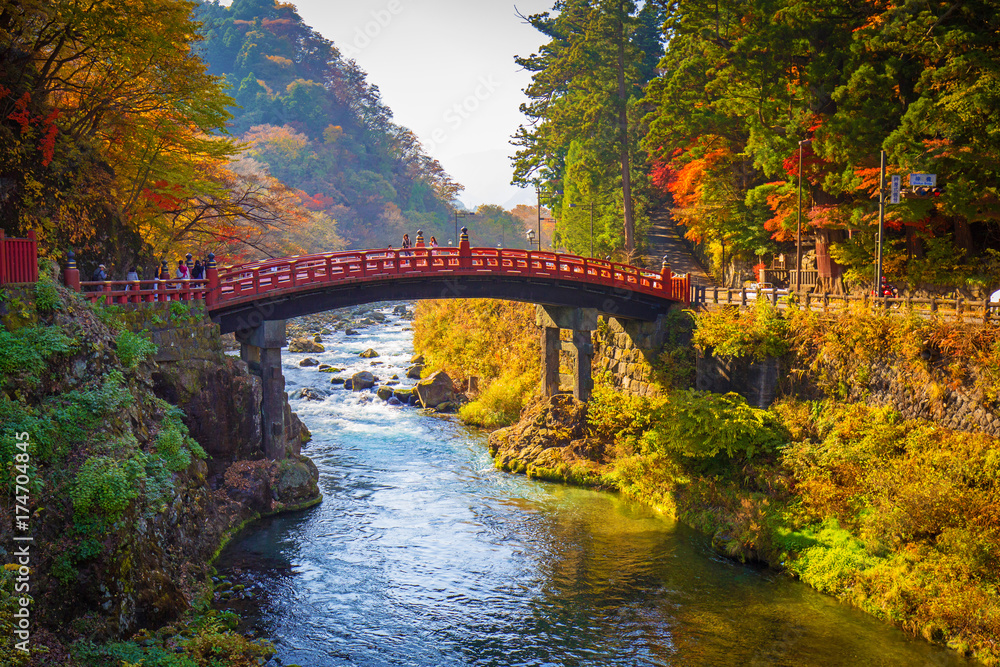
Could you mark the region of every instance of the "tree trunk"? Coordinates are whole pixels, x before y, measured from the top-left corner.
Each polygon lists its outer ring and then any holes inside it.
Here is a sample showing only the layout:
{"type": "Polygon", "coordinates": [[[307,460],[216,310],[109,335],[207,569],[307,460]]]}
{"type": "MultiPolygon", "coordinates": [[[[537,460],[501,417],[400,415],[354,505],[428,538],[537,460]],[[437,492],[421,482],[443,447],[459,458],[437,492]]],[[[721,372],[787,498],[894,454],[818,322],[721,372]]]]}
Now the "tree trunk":
{"type": "Polygon", "coordinates": [[[619,134],[621,161],[622,185],[624,214],[625,249],[631,259],[635,250],[634,227],[634,217],[631,188],[627,116],[627,92],[625,82],[625,43],[623,14],[625,8],[619,4],[619,13],[616,24],[616,33],[618,50],[617,67],[619,115],[619,134]]]}
{"type": "Polygon", "coordinates": [[[953,222],[954,236],[954,243],[956,247],[969,253],[973,250],[973,244],[970,226],[964,218],[955,217],[953,222]]]}

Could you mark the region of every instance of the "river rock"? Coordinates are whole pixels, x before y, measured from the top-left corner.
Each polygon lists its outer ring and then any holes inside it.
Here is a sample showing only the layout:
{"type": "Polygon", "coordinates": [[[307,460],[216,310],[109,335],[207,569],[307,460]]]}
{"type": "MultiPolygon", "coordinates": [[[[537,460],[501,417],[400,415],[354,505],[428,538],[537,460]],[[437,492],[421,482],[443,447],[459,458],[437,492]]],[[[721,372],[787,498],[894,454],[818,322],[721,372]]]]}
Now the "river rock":
{"type": "Polygon", "coordinates": [[[353,382],[351,378],[348,378],[344,380],[344,388],[347,390],[353,390],[353,382]]]}
{"type": "Polygon", "coordinates": [[[324,398],[324,396],[314,388],[307,387],[301,389],[297,394],[298,397],[304,399],[314,401],[322,401],[324,398]]]}
{"type": "Polygon", "coordinates": [[[331,378],[331,384],[336,385],[340,385],[345,384],[346,379],[342,377],[335,377],[331,378]]]}
{"type": "Polygon", "coordinates": [[[303,358],[299,363],[299,367],[306,367],[319,366],[319,361],[311,357],[303,358]]]}
{"type": "Polygon", "coordinates": [[[380,356],[379,353],[372,348],[369,348],[359,354],[360,358],[375,358],[380,356]]]}
{"type": "Polygon", "coordinates": [[[318,369],[318,371],[322,372],[332,368],[332,366],[328,364],[322,363],[324,364],[319,364],[318,369]]]}
{"type": "Polygon", "coordinates": [[[439,404],[435,406],[435,410],[440,413],[453,413],[457,411],[457,405],[455,402],[447,401],[439,404]]]}
{"type": "Polygon", "coordinates": [[[277,469],[275,473],[275,479],[272,489],[278,502],[286,506],[294,506],[306,503],[312,503],[322,497],[318,488],[318,471],[314,463],[308,458],[300,455],[296,457],[290,457],[277,462],[277,469]]]}
{"type": "Polygon", "coordinates": [[[405,403],[408,403],[413,395],[413,390],[410,388],[398,388],[394,390],[393,394],[396,398],[405,403]]]}
{"type": "Polygon", "coordinates": [[[430,407],[455,400],[455,392],[453,380],[443,371],[438,371],[417,383],[414,390],[423,407],[430,407]]]}
{"type": "Polygon", "coordinates": [[[393,309],[393,315],[401,316],[402,315],[406,315],[408,311],[406,305],[398,304],[393,309]]]}
{"type": "Polygon", "coordinates": [[[411,358],[410,363],[416,365],[424,365],[425,361],[424,355],[420,354],[414,354],[411,358]]]}
{"type": "Polygon", "coordinates": [[[560,394],[546,399],[538,399],[527,405],[518,424],[491,432],[489,439],[489,451],[498,469],[511,472],[524,473],[542,478],[565,481],[568,470],[573,469],[576,478],[597,473],[605,462],[605,443],[587,436],[587,404],[576,400],[572,395],[560,394]]]}
{"type": "Polygon", "coordinates": [[[321,344],[304,337],[294,338],[289,345],[288,350],[290,352],[321,353],[325,351],[325,347],[321,344]]]}
{"type": "Polygon", "coordinates": [[[407,369],[406,374],[407,378],[414,379],[420,379],[424,366],[419,364],[411,366],[407,369]]]}
{"type": "Polygon", "coordinates": [[[371,312],[371,318],[377,322],[381,323],[385,321],[386,317],[384,313],[377,311],[371,312]]]}
{"type": "Polygon", "coordinates": [[[345,335],[348,336],[356,336],[360,335],[360,333],[354,329],[349,327],[345,331],[345,335]]]}
{"type": "Polygon", "coordinates": [[[393,396],[393,389],[389,386],[381,386],[377,389],[376,393],[379,398],[386,401],[393,396]]]}
{"type": "Polygon", "coordinates": [[[394,380],[390,379],[384,383],[384,386],[388,387],[392,387],[396,386],[400,384],[398,380],[394,380]]]}
{"type": "Polygon", "coordinates": [[[322,336],[318,333],[314,335],[313,340],[316,343],[321,343],[324,341],[323,340],[322,336]]]}
{"type": "Polygon", "coordinates": [[[351,378],[351,389],[354,391],[359,391],[373,387],[375,385],[376,379],[372,373],[368,371],[362,371],[354,374],[351,378]]]}
{"type": "Polygon", "coordinates": [[[391,406],[402,406],[403,404],[401,401],[394,396],[392,396],[387,400],[387,404],[391,406]]]}
{"type": "Polygon", "coordinates": [[[344,369],[328,365],[321,364],[319,368],[319,372],[330,373],[339,373],[344,369]]]}

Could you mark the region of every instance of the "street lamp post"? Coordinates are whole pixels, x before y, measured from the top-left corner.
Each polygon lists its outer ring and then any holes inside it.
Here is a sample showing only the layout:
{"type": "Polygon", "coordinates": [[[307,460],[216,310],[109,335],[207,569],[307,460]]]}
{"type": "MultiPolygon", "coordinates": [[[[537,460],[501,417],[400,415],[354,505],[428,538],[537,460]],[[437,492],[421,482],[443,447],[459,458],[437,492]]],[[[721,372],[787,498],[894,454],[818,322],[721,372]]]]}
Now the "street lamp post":
{"type": "Polygon", "coordinates": [[[562,191],[557,190],[545,192],[543,192],[540,185],[536,181],[536,191],[537,203],[536,207],[537,217],[537,245],[540,252],[542,242],[541,225],[542,220],[541,211],[542,196],[544,195],[548,197],[563,194],[562,191]]]}
{"type": "Polygon", "coordinates": [[[881,281],[882,269],[882,254],[884,225],[885,203],[886,152],[883,149],[880,153],[880,176],[878,194],[879,192],[879,207],[878,232],[876,258],[876,268],[874,290],[876,297],[882,297],[881,281]]]}
{"type": "Polygon", "coordinates": [[[796,293],[801,292],[801,264],[802,260],[801,243],[801,220],[802,198],[802,168],[803,146],[811,144],[811,140],[807,139],[799,141],[799,153],[798,176],[799,181],[798,188],[797,219],[796,252],[796,293]]]}
{"type": "Polygon", "coordinates": [[[529,247],[529,251],[532,246],[536,244],[535,235],[535,231],[528,228],[527,232],[527,236],[529,247]]]}
{"type": "Polygon", "coordinates": [[[454,209],[455,223],[455,240],[459,239],[458,221],[459,217],[463,218],[473,216],[477,214],[474,212],[460,211],[456,208],[454,209]]]}

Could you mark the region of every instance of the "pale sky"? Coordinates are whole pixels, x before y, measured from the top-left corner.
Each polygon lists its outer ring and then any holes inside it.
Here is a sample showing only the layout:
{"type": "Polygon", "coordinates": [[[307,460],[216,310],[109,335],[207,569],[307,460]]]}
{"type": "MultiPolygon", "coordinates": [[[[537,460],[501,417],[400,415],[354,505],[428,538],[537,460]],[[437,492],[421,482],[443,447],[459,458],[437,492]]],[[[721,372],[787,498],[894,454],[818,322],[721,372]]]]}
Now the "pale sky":
{"type": "Polygon", "coordinates": [[[452,178],[466,187],[458,198],[470,209],[484,203],[511,207],[519,203],[535,203],[534,191],[509,185],[512,173],[509,157],[515,152],[508,139],[524,120],[518,108],[526,99],[522,91],[530,82],[530,75],[515,64],[514,57],[535,54],[546,38],[517,16],[516,10],[527,16],[551,9],[552,0],[293,0],[301,17],[368,73],[368,83],[378,86],[384,103],[392,110],[395,122],[414,131],[427,153],[439,161],[452,178]]]}

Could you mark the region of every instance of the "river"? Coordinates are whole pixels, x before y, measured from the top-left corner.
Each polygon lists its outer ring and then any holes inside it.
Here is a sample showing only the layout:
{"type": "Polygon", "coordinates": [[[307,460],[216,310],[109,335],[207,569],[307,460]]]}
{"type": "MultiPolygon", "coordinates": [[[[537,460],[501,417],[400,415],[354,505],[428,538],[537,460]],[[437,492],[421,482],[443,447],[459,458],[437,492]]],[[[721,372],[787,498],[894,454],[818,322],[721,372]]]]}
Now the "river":
{"type": "MultiPolygon", "coordinates": [[[[215,567],[252,597],[227,603],[244,617],[244,626],[274,640],[279,651],[272,664],[314,666],[607,665],[871,665],[973,665],[950,651],[922,642],[774,571],[741,565],[714,555],[706,537],[618,495],[541,482],[493,470],[485,436],[452,420],[387,405],[368,392],[356,393],[337,388],[323,401],[292,399],[292,407],[312,431],[314,439],[303,449],[319,467],[324,503],[308,510],[262,520],[245,529],[220,555],[215,567]]],[[[289,392],[305,387],[330,388],[330,375],[297,365],[306,355],[352,372],[366,368],[384,379],[397,372],[403,378],[413,349],[408,323],[390,315],[384,324],[361,331],[362,336],[326,335],[326,353],[282,355],[289,392]],[[370,346],[380,353],[377,367],[357,354],[370,346]]]]}

